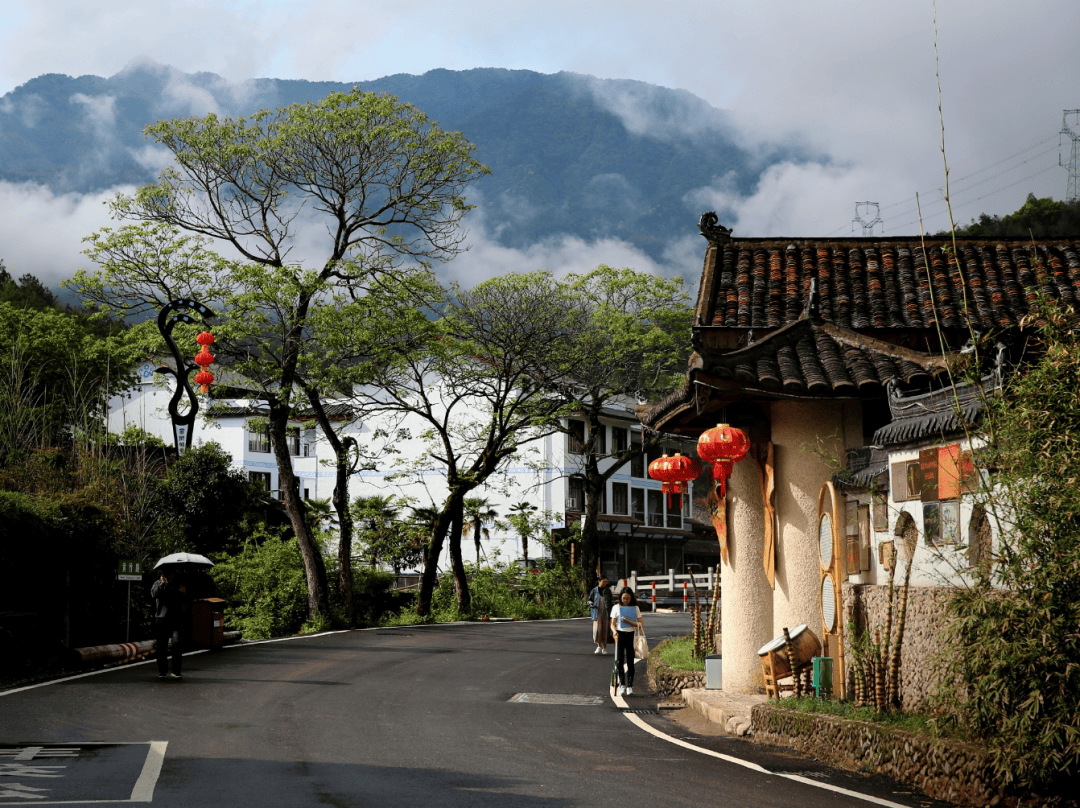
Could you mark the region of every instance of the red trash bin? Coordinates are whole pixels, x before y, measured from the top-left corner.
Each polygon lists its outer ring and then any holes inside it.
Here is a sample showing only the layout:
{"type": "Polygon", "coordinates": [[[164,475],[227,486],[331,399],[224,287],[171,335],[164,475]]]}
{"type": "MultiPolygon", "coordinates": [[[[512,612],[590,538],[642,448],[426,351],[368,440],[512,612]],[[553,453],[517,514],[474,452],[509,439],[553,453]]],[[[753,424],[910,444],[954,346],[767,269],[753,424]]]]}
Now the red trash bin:
{"type": "Polygon", "coordinates": [[[218,598],[203,598],[192,601],[192,639],[196,644],[216,649],[223,647],[224,623],[224,599],[218,598]]]}

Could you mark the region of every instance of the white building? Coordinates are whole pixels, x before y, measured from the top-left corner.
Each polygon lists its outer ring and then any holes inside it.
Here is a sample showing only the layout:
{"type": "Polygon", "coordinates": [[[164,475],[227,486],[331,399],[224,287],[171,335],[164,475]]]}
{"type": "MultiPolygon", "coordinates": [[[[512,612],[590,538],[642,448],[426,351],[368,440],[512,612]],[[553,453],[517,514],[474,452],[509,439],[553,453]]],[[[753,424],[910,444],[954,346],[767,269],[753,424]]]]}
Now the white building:
{"type": "MultiPolygon", "coordinates": [[[[693,491],[678,504],[661,494],[661,483],[647,477],[647,464],[662,453],[660,449],[625,465],[608,479],[600,507],[601,569],[613,579],[683,570],[689,561],[702,568],[719,565],[718,545],[705,526],[691,521],[693,491]]],[[[537,439],[501,474],[470,494],[487,500],[503,522],[515,503],[528,502],[550,515],[557,535],[583,517],[585,502],[581,482],[572,476],[584,467],[585,420],[567,419],[568,434],[554,433],[537,439]]],[[[350,477],[350,500],[375,494],[400,496],[416,507],[439,507],[446,495],[444,470],[438,461],[423,462],[429,451],[421,436],[426,426],[417,417],[392,424],[385,418],[345,422],[344,433],[352,435],[370,453],[386,440],[383,433],[393,433],[393,452],[377,460],[377,470],[360,472],[350,477]]],[[[277,464],[260,421],[267,413],[256,399],[215,400],[210,418],[205,404],[199,409],[191,445],[217,442],[233,459],[234,465],[270,492],[279,492],[277,464]]],[[[117,434],[134,425],[172,445],[174,440],[167,407],[173,391],[173,376],[157,373],[158,364],[149,360],[138,367],[138,384],[110,401],[107,429],[117,434]]],[[[293,468],[303,499],[329,499],[336,481],[331,450],[320,430],[298,419],[288,426],[293,468]]],[[[641,441],[641,426],[634,412],[636,401],[628,400],[624,406],[605,408],[602,417],[603,432],[595,443],[604,456],[641,441]]],[[[523,557],[519,539],[510,527],[488,526],[489,535],[481,540],[483,557],[507,561],[523,557]]],[[[466,537],[462,549],[465,560],[475,560],[472,537],[466,537]]],[[[663,448],[692,454],[694,445],[672,442],[663,448]]],[[[528,546],[530,560],[547,554],[542,546],[528,546]]],[[[331,415],[346,420],[345,407],[333,405],[331,415]]],[[[600,470],[606,471],[614,461],[601,456],[600,470]]],[[[447,549],[440,563],[448,567],[447,549]]]]}

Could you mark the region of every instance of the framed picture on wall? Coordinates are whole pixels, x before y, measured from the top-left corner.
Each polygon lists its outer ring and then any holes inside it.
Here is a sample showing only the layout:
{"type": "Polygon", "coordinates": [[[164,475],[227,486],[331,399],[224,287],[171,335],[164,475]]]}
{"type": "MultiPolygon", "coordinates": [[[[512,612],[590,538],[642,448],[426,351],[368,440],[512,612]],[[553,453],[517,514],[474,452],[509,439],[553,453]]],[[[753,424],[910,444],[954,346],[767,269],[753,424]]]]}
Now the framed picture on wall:
{"type": "Polygon", "coordinates": [[[887,494],[883,492],[873,493],[873,527],[876,532],[886,532],[888,529],[888,501],[887,494]]]}
{"type": "Polygon", "coordinates": [[[937,502],[927,502],[923,504],[923,526],[925,541],[927,545],[935,547],[941,543],[941,503],[937,502]]]}
{"type": "Polygon", "coordinates": [[[960,543],[960,504],[958,500],[940,502],[940,528],[941,534],[940,543],[945,544],[955,545],[960,543]]]}

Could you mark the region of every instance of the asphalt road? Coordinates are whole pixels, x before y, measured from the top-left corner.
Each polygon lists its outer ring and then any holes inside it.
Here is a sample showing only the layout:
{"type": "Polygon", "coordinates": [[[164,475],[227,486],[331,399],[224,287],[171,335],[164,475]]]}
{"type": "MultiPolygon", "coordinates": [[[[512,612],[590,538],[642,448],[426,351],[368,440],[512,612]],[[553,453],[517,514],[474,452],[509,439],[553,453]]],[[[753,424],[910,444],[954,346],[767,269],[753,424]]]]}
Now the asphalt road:
{"type": "MultiPolygon", "coordinates": [[[[163,806],[589,806],[801,806],[932,805],[892,782],[844,772],[734,738],[699,736],[657,714],[635,714],[635,718],[667,736],[766,768],[764,772],[657,737],[614,705],[608,690],[613,657],[594,655],[587,620],[522,623],[474,623],[355,631],[255,644],[185,656],[183,682],[159,681],[152,662],[0,694],[0,805],[113,804],[140,800],[163,806]],[[872,801],[845,794],[835,788],[866,792],[872,801]],[[794,772],[802,781],[775,775],[794,772]]],[[[651,642],[688,631],[689,621],[684,615],[645,615],[651,642]]],[[[655,710],[656,699],[643,695],[626,699],[632,709],[655,710]]],[[[648,692],[642,663],[634,692],[648,692]]]]}

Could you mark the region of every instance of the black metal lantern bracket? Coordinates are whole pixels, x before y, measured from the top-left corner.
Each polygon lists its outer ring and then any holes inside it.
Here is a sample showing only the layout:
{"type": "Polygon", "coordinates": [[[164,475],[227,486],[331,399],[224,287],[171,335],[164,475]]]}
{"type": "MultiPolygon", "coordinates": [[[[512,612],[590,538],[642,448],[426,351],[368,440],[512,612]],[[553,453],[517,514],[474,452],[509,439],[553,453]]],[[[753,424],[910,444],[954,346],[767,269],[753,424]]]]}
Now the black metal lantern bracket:
{"type": "Polygon", "coordinates": [[[172,331],[178,322],[209,327],[205,321],[217,316],[215,312],[200,302],[189,299],[179,299],[170,302],[160,310],[157,320],[158,328],[175,361],[176,369],[168,367],[158,367],[157,373],[174,375],[176,386],[168,405],[168,410],[172,422],[175,442],[178,453],[182,455],[191,444],[198,407],[198,399],[188,378],[191,372],[199,370],[196,364],[183,356],[172,337],[172,331]],[[190,405],[185,414],[179,413],[179,402],[186,392],[190,405]]]}

